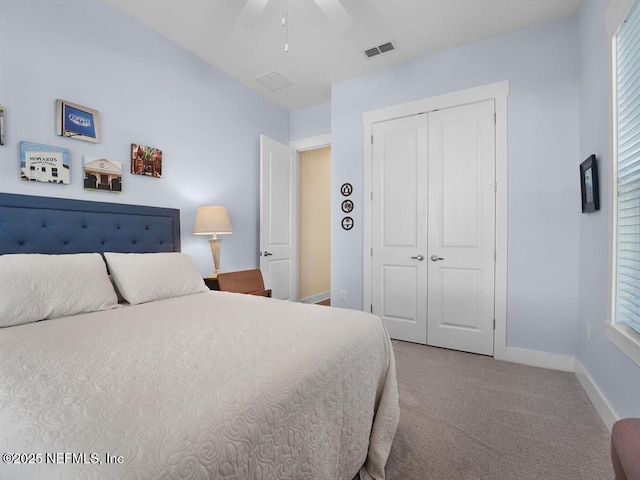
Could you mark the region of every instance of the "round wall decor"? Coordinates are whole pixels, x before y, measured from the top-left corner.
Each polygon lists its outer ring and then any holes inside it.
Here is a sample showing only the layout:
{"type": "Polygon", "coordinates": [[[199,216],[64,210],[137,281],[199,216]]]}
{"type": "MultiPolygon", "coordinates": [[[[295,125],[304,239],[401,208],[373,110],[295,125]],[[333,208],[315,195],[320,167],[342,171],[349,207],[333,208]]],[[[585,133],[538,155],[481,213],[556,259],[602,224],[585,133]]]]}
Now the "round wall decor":
{"type": "Polygon", "coordinates": [[[354,222],[352,218],[348,216],[347,216],[343,218],[341,223],[344,230],[350,230],[353,228],[354,224],[354,222]]]}
{"type": "Polygon", "coordinates": [[[351,184],[349,183],[344,183],[341,187],[341,194],[344,196],[348,196],[352,194],[353,188],[351,184]]]}
{"type": "Polygon", "coordinates": [[[343,212],[348,213],[349,213],[353,210],[354,206],[353,202],[350,200],[348,199],[343,201],[341,207],[343,212]]]}

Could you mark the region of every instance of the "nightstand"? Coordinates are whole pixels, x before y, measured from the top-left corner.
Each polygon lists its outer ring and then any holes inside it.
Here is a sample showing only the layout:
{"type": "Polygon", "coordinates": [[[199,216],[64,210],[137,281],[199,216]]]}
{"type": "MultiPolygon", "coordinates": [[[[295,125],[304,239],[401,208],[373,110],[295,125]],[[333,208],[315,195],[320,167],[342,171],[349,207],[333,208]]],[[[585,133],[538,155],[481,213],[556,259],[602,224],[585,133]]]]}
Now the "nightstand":
{"type": "Polygon", "coordinates": [[[215,274],[204,277],[203,278],[205,285],[211,290],[219,290],[219,286],[217,276],[218,275],[215,274]]]}
{"type": "Polygon", "coordinates": [[[221,272],[217,278],[219,290],[260,296],[271,297],[272,293],[271,289],[265,289],[262,273],[260,269],[252,269],[248,270],[231,272],[221,272]]]}

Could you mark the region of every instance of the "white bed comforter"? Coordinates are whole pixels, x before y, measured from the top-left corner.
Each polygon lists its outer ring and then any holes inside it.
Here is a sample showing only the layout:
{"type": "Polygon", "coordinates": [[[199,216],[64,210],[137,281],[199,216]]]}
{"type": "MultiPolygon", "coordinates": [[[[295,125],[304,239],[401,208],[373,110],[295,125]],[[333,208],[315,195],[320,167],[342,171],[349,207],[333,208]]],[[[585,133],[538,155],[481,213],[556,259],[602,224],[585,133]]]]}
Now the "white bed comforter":
{"type": "Polygon", "coordinates": [[[222,292],[210,292],[134,306],[0,329],[0,454],[29,454],[21,459],[37,463],[16,464],[16,455],[0,465],[0,480],[25,479],[167,479],[332,479],[350,480],[363,464],[360,477],[381,479],[399,418],[394,358],[391,343],[380,319],[366,313],[222,292]]]}

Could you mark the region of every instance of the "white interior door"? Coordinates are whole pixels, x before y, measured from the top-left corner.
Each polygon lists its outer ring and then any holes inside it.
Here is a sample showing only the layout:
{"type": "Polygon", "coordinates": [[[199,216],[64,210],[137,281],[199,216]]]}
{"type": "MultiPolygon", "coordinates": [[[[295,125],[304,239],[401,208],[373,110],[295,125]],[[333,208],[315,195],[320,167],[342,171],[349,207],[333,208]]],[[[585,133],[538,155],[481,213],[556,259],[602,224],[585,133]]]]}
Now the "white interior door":
{"type": "Polygon", "coordinates": [[[372,311],[383,319],[392,337],[397,339],[489,355],[493,354],[494,326],[495,214],[495,139],[494,104],[494,100],[373,124],[373,158],[372,307],[372,311]]]}
{"type": "Polygon", "coordinates": [[[297,264],[297,238],[298,226],[297,199],[298,179],[296,150],[262,135],[260,139],[260,176],[261,180],[260,207],[260,265],[267,288],[271,288],[273,298],[296,301],[298,297],[297,264]]]}
{"type": "Polygon", "coordinates": [[[432,345],[488,355],[493,355],[494,339],[495,205],[495,154],[494,101],[485,102],[436,111],[429,114],[428,237],[429,248],[428,299],[428,344],[432,345]]]}
{"type": "Polygon", "coordinates": [[[421,115],[375,124],[373,128],[373,218],[372,281],[373,294],[371,310],[384,320],[392,338],[426,344],[427,326],[427,260],[426,184],[427,162],[427,115],[421,115]]]}

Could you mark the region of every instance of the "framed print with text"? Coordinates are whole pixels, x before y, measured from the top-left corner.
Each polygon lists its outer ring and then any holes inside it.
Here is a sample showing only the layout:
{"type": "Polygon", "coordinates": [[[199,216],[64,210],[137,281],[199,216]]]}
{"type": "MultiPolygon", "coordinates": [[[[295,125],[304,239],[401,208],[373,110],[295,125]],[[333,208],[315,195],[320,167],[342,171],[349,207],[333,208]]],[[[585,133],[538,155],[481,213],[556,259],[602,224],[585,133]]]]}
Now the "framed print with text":
{"type": "Polygon", "coordinates": [[[56,102],[56,134],[62,136],[86,141],[95,143],[99,143],[99,115],[97,110],[86,107],[63,100],[58,99],[56,102]]]}

